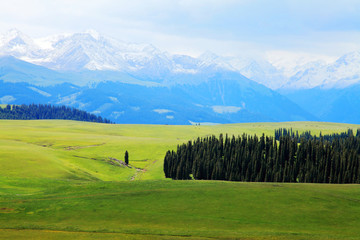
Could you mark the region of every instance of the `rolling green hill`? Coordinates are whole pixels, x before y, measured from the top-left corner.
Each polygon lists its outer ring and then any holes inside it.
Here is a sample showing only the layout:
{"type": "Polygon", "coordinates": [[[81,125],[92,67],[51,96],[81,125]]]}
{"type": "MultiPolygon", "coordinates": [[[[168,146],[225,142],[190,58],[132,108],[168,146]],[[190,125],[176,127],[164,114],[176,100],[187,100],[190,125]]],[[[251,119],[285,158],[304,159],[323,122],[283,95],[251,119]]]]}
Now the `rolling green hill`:
{"type": "Polygon", "coordinates": [[[259,123],[206,126],[135,125],[113,125],[73,121],[51,120],[22,121],[0,120],[0,176],[14,176],[65,179],[93,179],[114,181],[136,179],[164,179],[162,169],[163,159],[167,150],[176,148],[177,144],[186,142],[195,138],[214,134],[218,135],[222,133],[232,135],[238,135],[244,133],[274,135],[274,130],[280,127],[291,128],[301,131],[310,130],[315,134],[344,131],[350,128],[357,129],[360,125],[353,125],[330,123],[307,122],[279,123],[259,123]],[[124,152],[129,151],[131,168],[120,166],[113,159],[124,160],[124,152]]]}
{"type": "Polygon", "coordinates": [[[130,125],[112,125],[84,122],[53,120],[22,121],[17,120],[1,120],[0,125],[0,239],[215,239],[360,239],[360,185],[253,183],[210,181],[175,181],[164,179],[162,168],[163,158],[167,150],[176,148],[177,144],[202,136],[224,133],[239,135],[245,132],[249,134],[274,134],[274,129],[281,127],[297,130],[311,130],[313,134],[339,132],[352,128],[357,129],[359,125],[311,122],[234,124],[228,125],[204,126],[130,125]],[[115,160],[123,160],[126,149],[130,156],[130,167],[123,166],[115,160]]]}
{"type": "Polygon", "coordinates": [[[359,185],[344,185],[249,183],[212,181],[167,181],[159,180],[114,182],[66,180],[22,179],[14,179],[2,178],[0,186],[0,239],[29,239],[29,235],[34,239],[77,239],[199,239],[360,239],[360,189],[359,185]]]}

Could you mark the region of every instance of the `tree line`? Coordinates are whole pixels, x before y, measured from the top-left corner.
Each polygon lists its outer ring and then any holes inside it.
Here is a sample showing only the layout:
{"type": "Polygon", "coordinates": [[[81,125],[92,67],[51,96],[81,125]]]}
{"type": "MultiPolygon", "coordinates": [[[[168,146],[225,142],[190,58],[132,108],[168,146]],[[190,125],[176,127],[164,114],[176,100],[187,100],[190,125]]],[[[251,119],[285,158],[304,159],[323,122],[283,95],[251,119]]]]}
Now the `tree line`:
{"type": "Polygon", "coordinates": [[[83,121],[103,123],[113,123],[109,120],[95,115],[82,110],[77,109],[64,106],[58,106],[43,104],[34,104],[26,105],[8,105],[2,109],[0,106],[0,119],[11,119],[24,120],[47,119],[59,119],[70,120],[83,121]]]}
{"type": "Polygon", "coordinates": [[[316,183],[360,183],[360,136],[352,134],[349,130],[345,138],[341,133],[330,138],[329,135],[309,138],[302,137],[299,139],[291,134],[283,134],[277,138],[262,135],[261,137],[248,135],[225,137],[221,134],[218,138],[214,136],[204,138],[200,138],[178,146],[176,151],[168,151],[165,156],[164,163],[164,173],[167,178],[178,179],[228,180],[233,181],[262,182],[293,182],[316,183]]]}
{"type": "MultiPolygon", "coordinates": [[[[347,138],[354,135],[354,133],[352,129],[348,129],[347,131],[339,133],[336,133],[324,135],[320,132],[319,136],[313,135],[312,136],[311,131],[305,131],[299,134],[298,130],[295,131],[294,132],[292,128],[288,129],[284,128],[280,128],[276,130],[275,131],[275,139],[279,141],[281,136],[290,136],[290,137],[298,139],[299,143],[301,138],[305,138],[306,140],[313,139],[321,139],[326,140],[331,142],[333,139],[342,138],[347,138]]],[[[360,129],[357,129],[356,136],[355,134],[356,137],[360,136],[360,129]]]]}

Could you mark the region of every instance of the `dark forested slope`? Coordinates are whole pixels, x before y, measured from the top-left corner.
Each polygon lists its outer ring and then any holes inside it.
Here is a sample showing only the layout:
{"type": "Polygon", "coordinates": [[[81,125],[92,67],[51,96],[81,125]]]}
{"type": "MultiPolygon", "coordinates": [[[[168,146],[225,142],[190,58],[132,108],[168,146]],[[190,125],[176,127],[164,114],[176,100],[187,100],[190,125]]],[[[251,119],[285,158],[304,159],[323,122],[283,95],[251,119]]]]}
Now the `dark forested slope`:
{"type": "Polygon", "coordinates": [[[64,106],[58,106],[43,104],[31,104],[29,105],[6,105],[6,107],[0,109],[0,119],[16,119],[21,120],[44,119],[57,119],[72,120],[93,122],[106,123],[111,123],[110,120],[95,115],[78,109],[64,106]]]}

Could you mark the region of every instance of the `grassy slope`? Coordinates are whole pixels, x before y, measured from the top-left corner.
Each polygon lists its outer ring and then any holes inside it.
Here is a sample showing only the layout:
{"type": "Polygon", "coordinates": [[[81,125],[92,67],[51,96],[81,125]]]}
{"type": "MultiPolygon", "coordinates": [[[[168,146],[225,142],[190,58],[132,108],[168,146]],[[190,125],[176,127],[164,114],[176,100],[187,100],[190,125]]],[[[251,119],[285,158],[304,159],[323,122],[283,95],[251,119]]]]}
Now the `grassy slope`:
{"type": "Polygon", "coordinates": [[[84,122],[53,120],[22,121],[0,120],[0,176],[7,176],[38,177],[70,179],[128,180],[133,178],[140,179],[163,179],[162,164],[163,158],[167,150],[176,148],[177,144],[182,143],[195,138],[215,134],[225,133],[238,135],[244,132],[251,134],[273,134],[274,129],[281,127],[293,127],[294,129],[305,130],[311,129],[317,135],[321,129],[323,133],[337,132],[345,130],[349,127],[355,128],[360,126],[352,125],[325,123],[311,123],[307,122],[293,123],[261,123],[206,126],[175,126],[153,125],[113,125],[84,122]],[[114,167],[107,162],[109,157],[123,160],[125,150],[129,150],[130,158],[130,165],[146,170],[137,172],[135,168],[114,167]]]}
{"type": "Polygon", "coordinates": [[[209,238],[285,239],[360,239],[360,223],[358,217],[360,213],[360,189],[358,185],[287,184],[218,182],[212,181],[166,181],[160,180],[124,182],[79,181],[41,180],[2,179],[0,206],[0,225],[4,230],[0,231],[0,238],[12,238],[22,234],[29,234],[28,231],[15,231],[9,229],[33,229],[32,236],[50,237],[72,233],[72,237],[94,238],[112,233],[112,238],[147,239],[162,238],[166,239],[186,236],[192,239],[209,238]]]}
{"type": "Polygon", "coordinates": [[[360,126],[328,123],[266,123],[205,126],[114,125],[67,121],[10,121],[2,120],[0,127],[0,239],[37,239],[41,238],[50,239],[196,239],[208,238],[287,239],[360,239],[360,185],[281,184],[261,183],[243,183],[200,181],[177,181],[163,180],[162,159],[167,149],[175,149],[177,144],[201,136],[223,133],[239,135],[243,133],[272,134],[275,128],[283,127],[327,133],[345,130],[349,127],[356,128],[360,126]],[[116,167],[104,161],[109,157],[122,159],[126,149],[130,154],[130,163],[137,167],[146,168],[146,172],[137,172],[135,168],[116,167]],[[134,177],[138,179],[160,179],[148,181],[132,181],[114,182],[120,180],[128,180],[134,177]],[[91,181],[97,179],[113,182],[91,181]]]}

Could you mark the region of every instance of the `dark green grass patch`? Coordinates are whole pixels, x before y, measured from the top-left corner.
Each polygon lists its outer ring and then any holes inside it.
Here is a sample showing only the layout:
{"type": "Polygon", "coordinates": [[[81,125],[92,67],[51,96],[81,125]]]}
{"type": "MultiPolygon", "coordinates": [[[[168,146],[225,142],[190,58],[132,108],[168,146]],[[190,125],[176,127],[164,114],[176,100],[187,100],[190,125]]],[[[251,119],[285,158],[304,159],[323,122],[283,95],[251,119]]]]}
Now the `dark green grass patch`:
{"type": "MultiPolygon", "coordinates": [[[[214,238],[235,239],[239,238],[260,239],[360,239],[360,185],[285,184],[200,181],[163,181],[103,182],[26,180],[30,190],[27,194],[23,190],[26,181],[2,179],[7,192],[2,192],[0,199],[0,223],[2,229],[27,229],[40,230],[35,234],[45,234],[44,230],[71,232],[76,236],[84,233],[113,234],[125,234],[135,237],[130,239],[152,239],[164,237],[166,239],[183,237],[190,238],[214,238]]],[[[15,233],[8,230],[0,234],[10,234],[15,233]]]]}

